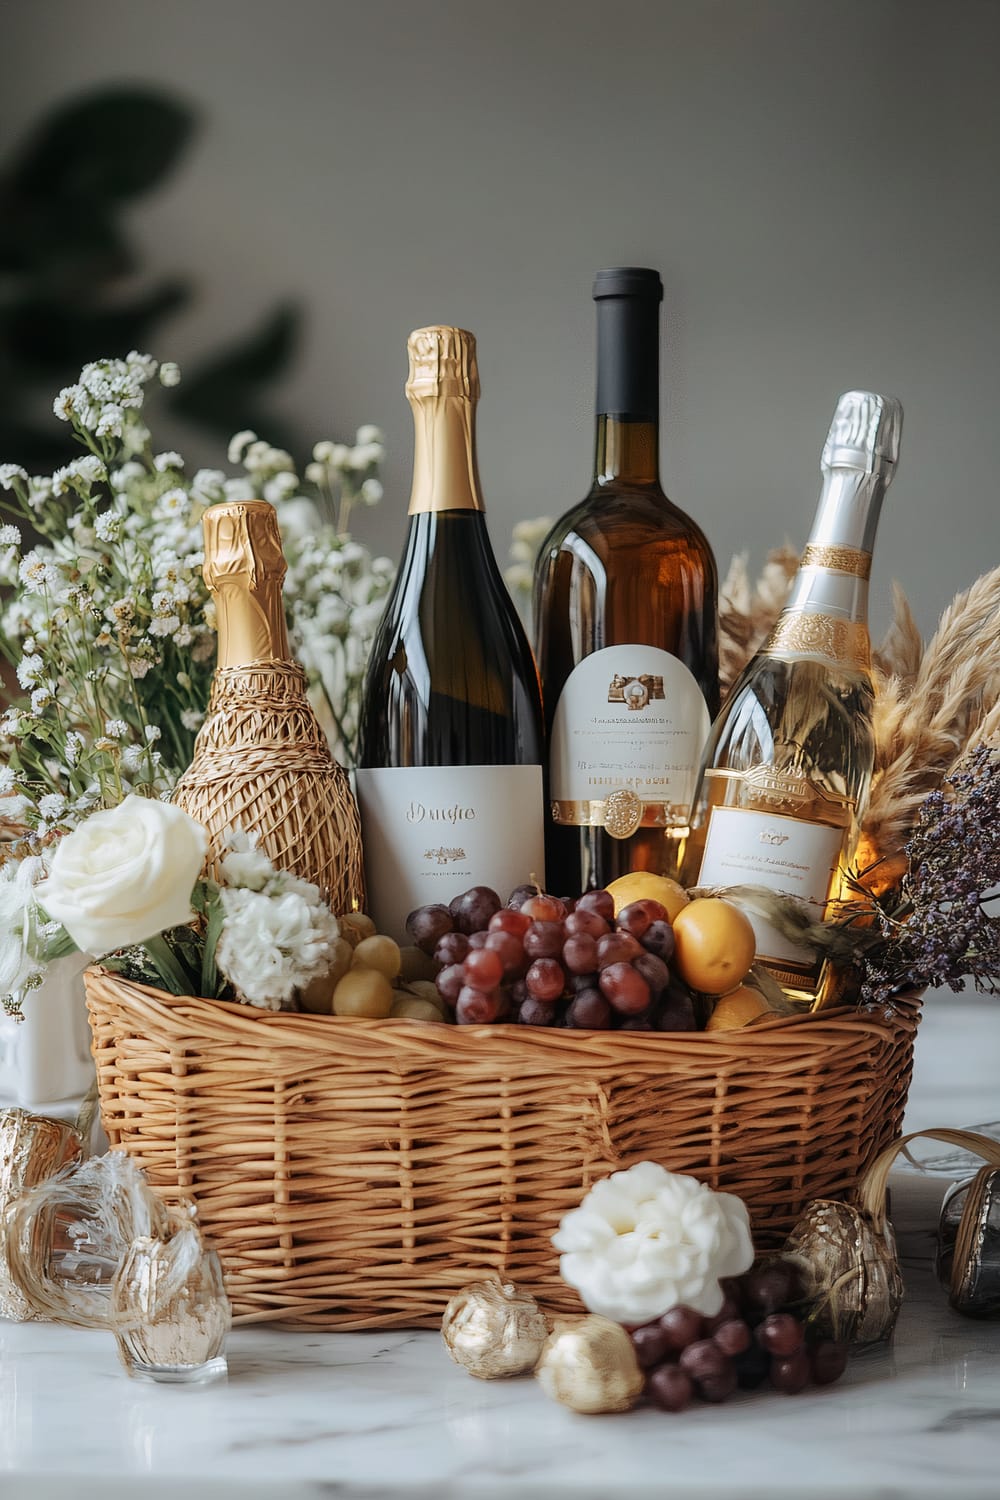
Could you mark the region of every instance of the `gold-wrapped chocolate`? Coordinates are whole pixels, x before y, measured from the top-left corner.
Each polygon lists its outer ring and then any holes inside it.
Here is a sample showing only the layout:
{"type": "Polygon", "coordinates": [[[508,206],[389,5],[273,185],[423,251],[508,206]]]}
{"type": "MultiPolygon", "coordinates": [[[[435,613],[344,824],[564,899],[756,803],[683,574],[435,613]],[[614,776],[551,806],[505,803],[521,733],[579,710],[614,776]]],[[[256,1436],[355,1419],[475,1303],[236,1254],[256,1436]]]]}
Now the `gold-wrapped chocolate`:
{"type": "Polygon", "coordinates": [[[814,1306],[813,1319],[816,1328],[838,1341],[860,1345],[875,1343],[891,1336],[902,1301],[903,1289],[892,1225],[886,1221],[879,1228],[866,1213],[849,1205],[827,1200],[816,1200],[808,1204],[787,1239],[784,1252],[794,1258],[800,1267],[805,1293],[814,1306]]]}
{"type": "Polygon", "coordinates": [[[559,1323],[544,1345],[534,1373],[546,1394],[573,1410],[585,1414],[627,1411],[636,1403],[643,1389],[644,1379],[630,1338],[622,1325],[592,1313],[576,1322],[559,1323]]]}
{"type": "Polygon", "coordinates": [[[442,1322],[442,1336],[451,1358],[479,1379],[497,1379],[524,1373],[534,1368],[549,1332],[548,1322],[534,1298],[511,1283],[492,1278],[464,1288],[449,1300],[442,1322]]]}

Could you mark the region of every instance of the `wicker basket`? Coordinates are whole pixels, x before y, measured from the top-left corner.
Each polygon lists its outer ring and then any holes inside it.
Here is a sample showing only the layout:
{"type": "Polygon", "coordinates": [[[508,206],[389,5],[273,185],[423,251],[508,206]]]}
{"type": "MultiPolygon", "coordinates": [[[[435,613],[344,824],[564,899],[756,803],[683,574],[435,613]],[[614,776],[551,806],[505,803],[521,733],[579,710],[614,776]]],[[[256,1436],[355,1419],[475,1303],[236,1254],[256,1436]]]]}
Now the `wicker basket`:
{"type": "Polygon", "coordinates": [[[461,1027],[264,1013],[233,1004],[172,997],[95,968],[86,976],[103,1121],[111,1143],[133,1154],[166,1199],[196,1201],[204,1229],[221,1254],[237,1322],[273,1320],[318,1327],[434,1326],[454,1290],[492,1271],[524,1284],[552,1308],[579,1309],[575,1295],[561,1283],[550,1237],[562,1215],[607,1172],[650,1157],[745,1198],[759,1247],[779,1244],[806,1202],[814,1196],[846,1197],[884,1146],[898,1134],[911,1071],[919,997],[904,997],[889,1020],[844,1011],[768,1022],[740,1032],[683,1035],[461,1027]]]}

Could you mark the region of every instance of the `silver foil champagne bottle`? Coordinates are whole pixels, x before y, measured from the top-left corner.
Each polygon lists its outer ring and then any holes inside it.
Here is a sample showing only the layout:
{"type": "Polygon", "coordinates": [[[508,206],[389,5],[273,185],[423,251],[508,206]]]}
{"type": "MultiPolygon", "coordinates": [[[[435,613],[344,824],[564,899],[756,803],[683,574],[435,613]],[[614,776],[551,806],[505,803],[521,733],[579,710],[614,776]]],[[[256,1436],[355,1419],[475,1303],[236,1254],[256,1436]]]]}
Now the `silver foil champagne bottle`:
{"type": "MultiPolygon", "coordinates": [[[[840,397],[822,455],[823,485],[814,524],[787,603],[768,639],[739,677],[708,738],[685,859],[686,883],[721,888],[753,885],[792,895],[812,904],[818,919],[842,893],[866,801],[874,762],[873,699],[868,622],[868,580],[881,505],[898,460],[903,411],[896,399],[855,390],[840,397]]],[[[752,914],[760,959],[793,998],[815,1007],[831,994],[831,977],[807,950],[785,938],[768,922],[752,914]]]]}

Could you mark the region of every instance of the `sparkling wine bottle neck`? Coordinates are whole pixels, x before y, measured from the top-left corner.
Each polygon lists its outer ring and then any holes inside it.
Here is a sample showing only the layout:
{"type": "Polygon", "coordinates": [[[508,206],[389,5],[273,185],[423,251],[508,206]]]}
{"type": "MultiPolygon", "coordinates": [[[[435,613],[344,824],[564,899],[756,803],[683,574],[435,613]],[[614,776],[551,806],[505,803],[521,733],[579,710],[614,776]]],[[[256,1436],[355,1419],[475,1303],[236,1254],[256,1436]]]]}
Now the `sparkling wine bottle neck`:
{"type": "Polygon", "coordinates": [[[291,661],[282,597],[282,583],[286,571],[276,513],[269,503],[257,500],[209,507],[204,516],[205,552],[204,577],[216,603],[218,640],[218,668],[223,670],[265,663],[291,661]]]}
{"type": "Polygon", "coordinates": [[[868,586],[876,531],[886,488],[886,474],[882,471],[866,473],[839,468],[826,473],[814,524],[785,608],[785,614],[808,610],[827,612],[852,622],[867,623],[868,614],[868,586]]]}
{"type": "Polygon", "coordinates": [[[474,336],[464,330],[444,326],[416,330],[408,341],[410,369],[406,392],[414,418],[414,459],[409,514],[413,516],[430,512],[484,510],[476,453],[475,412],[480,390],[474,336]]]}

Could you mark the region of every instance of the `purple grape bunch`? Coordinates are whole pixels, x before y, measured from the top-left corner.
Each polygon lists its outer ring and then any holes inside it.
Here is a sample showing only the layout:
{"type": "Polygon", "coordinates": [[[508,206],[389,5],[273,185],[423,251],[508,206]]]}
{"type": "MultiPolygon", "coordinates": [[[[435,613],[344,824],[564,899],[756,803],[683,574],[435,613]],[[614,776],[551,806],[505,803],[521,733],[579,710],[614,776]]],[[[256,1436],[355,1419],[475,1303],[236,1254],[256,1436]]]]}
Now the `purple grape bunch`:
{"type": "Polygon", "coordinates": [[[438,963],[437,988],[459,1024],[488,1024],[504,1020],[530,1026],[684,1032],[697,1029],[693,994],[670,969],[675,937],[666,909],[652,898],[633,901],[616,915],[613,895],[605,889],[589,891],[576,898],[557,898],[530,886],[519,886],[504,905],[494,890],[476,885],[445,904],[424,905],[411,913],[405,926],[413,942],[438,963]]]}
{"type": "Polygon", "coordinates": [[[796,1394],[810,1384],[823,1387],[839,1379],[847,1365],[847,1346],[814,1335],[802,1315],[803,1297],[797,1269],[792,1262],[778,1256],[738,1278],[723,1282],[724,1301],[718,1313],[709,1319],[690,1307],[676,1306],[657,1319],[629,1330],[639,1365],[646,1374],[645,1395],[649,1402],[665,1411],[680,1412],[697,1399],[712,1403],[724,1402],[739,1390],[754,1390],[766,1384],[783,1394],[796,1394]]]}

